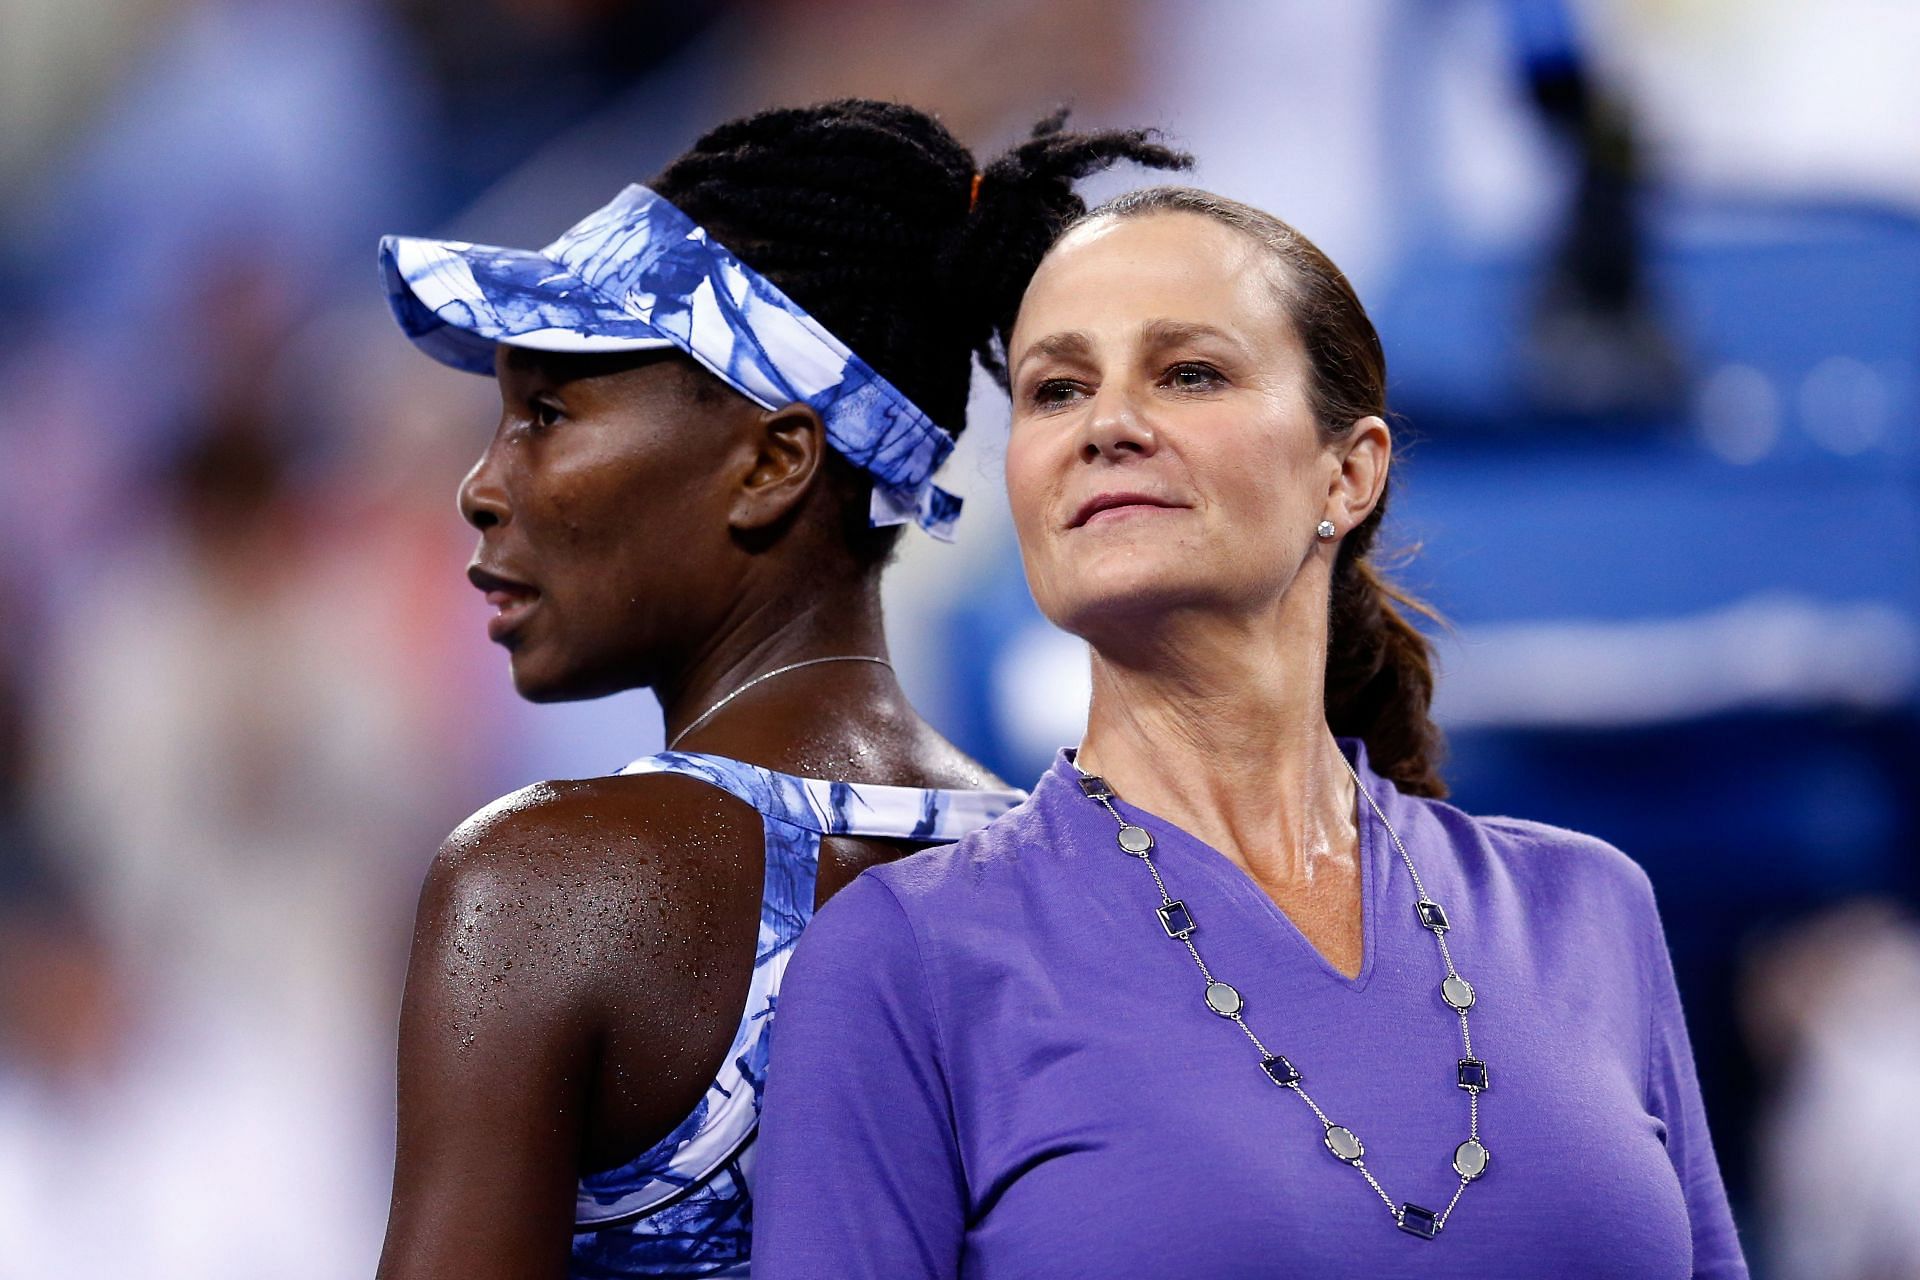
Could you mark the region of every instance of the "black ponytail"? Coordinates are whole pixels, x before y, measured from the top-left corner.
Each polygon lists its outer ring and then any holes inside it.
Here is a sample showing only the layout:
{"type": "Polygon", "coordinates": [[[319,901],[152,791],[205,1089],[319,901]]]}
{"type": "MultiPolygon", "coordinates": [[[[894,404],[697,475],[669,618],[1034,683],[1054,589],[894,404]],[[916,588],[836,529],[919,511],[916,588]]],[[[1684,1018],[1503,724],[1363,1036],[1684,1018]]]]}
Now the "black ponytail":
{"type": "Polygon", "coordinates": [[[1028,140],[1009,150],[983,169],[974,215],[949,275],[966,293],[978,327],[973,347],[982,364],[1004,386],[1006,382],[1005,347],[1027,286],[1039,264],[1063,230],[1085,214],[1087,206],[1074,188],[1078,180],[1123,160],[1158,169],[1190,168],[1192,157],[1157,143],[1154,130],[1066,132],[1067,109],[1062,108],[1035,125],[1028,140]]]}

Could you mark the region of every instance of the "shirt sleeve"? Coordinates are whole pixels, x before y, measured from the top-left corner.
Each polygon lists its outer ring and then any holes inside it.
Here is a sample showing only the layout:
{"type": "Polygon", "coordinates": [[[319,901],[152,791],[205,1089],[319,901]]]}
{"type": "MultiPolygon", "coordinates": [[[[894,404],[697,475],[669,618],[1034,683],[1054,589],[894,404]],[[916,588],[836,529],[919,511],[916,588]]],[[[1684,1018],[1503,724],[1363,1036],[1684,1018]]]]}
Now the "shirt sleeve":
{"type": "Polygon", "coordinates": [[[947,1280],[958,1275],[964,1231],[965,1185],[935,1014],[914,928],[891,890],[869,874],[838,893],[804,932],[779,996],[755,1178],[753,1268],[757,1280],[816,1280],[823,1275],[854,1280],[947,1280]]]}
{"type": "Polygon", "coordinates": [[[1698,1280],[1746,1280],[1749,1274],[1735,1228],[1710,1135],[1685,1019],[1663,930],[1654,909],[1649,964],[1651,992],[1647,1092],[1649,1109],[1666,1127],[1666,1148],[1682,1187],[1691,1226],[1693,1249],[1693,1276],[1698,1280]]]}

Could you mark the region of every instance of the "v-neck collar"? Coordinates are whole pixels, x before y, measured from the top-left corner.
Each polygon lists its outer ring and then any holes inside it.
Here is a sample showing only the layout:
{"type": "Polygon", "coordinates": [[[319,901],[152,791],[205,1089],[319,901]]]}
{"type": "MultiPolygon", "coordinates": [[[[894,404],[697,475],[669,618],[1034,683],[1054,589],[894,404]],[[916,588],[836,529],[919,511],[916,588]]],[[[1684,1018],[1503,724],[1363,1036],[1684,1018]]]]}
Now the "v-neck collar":
{"type": "MultiPolygon", "coordinates": [[[[1112,802],[1123,816],[1154,833],[1156,855],[1169,848],[1185,854],[1182,860],[1245,908],[1269,917],[1283,937],[1329,980],[1356,993],[1366,990],[1374,970],[1385,882],[1392,869],[1386,857],[1391,841],[1380,819],[1360,794],[1355,797],[1361,876],[1362,964],[1351,978],[1332,963],[1248,872],[1218,849],[1164,817],[1130,803],[1116,793],[1112,802]]],[[[1383,811],[1391,813],[1399,796],[1393,785],[1374,774],[1367,763],[1364,743],[1357,739],[1336,739],[1363,786],[1383,811]]],[[[1080,791],[1072,749],[1063,749],[1050,772],[1065,791],[1063,802],[1088,804],[1080,791]]],[[[1178,899],[1178,884],[1169,884],[1169,891],[1178,899]]]]}

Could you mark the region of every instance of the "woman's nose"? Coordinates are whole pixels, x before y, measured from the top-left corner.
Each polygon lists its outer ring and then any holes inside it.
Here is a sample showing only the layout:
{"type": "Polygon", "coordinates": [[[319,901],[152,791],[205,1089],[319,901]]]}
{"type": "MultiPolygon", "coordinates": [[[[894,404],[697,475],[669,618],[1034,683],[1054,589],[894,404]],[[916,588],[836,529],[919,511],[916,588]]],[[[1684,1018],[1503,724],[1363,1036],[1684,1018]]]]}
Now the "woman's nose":
{"type": "Polygon", "coordinates": [[[1085,437],[1081,449],[1083,460],[1090,462],[1100,458],[1115,462],[1127,455],[1146,456],[1152,454],[1158,445],[1154,429],[1141,413],[1132,396],[1123,389],[1107,386],[1096,393],[1091,412],[1086,419],[1085,437]]]}
{"type": "Polygon", "coordinates": [[[488,449],[466,475],[459,488],[457,498],[462,518],[478,530],[483,531],[507,521],[510,509],[492,449],[488,449]]]}

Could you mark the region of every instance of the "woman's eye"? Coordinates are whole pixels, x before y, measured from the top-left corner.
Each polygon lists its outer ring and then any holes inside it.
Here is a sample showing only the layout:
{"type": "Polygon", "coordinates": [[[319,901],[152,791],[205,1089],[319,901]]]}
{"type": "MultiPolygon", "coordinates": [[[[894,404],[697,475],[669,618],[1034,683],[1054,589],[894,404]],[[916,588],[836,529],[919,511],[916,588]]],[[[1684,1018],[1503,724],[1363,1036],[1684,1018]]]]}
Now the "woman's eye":
{"type": "Polygon", "coordinates": [[[543,399],[530,402],[530,421],[537,430],[546,431],[557,425],[563,415],[559,405],[543,399]]]}
{"type": "Polygon", "coordinates": [[[1165,381],[1179,390],[1209,390],[1219,386],[1223,380],[1219,372],[1210,366],[1201,363],[1186,362],[1170,367],[1165,376],[1165,381]]]}
{"type": "Polygon", "coordinates": [[[1031,393],[1030,398],[1035,405],[1043,407],[1057,406],[1068,402],[1078,394],[1078,385],[1070,380],[1064,379],[1047,379],[1036,384],[1031,393]]]}

